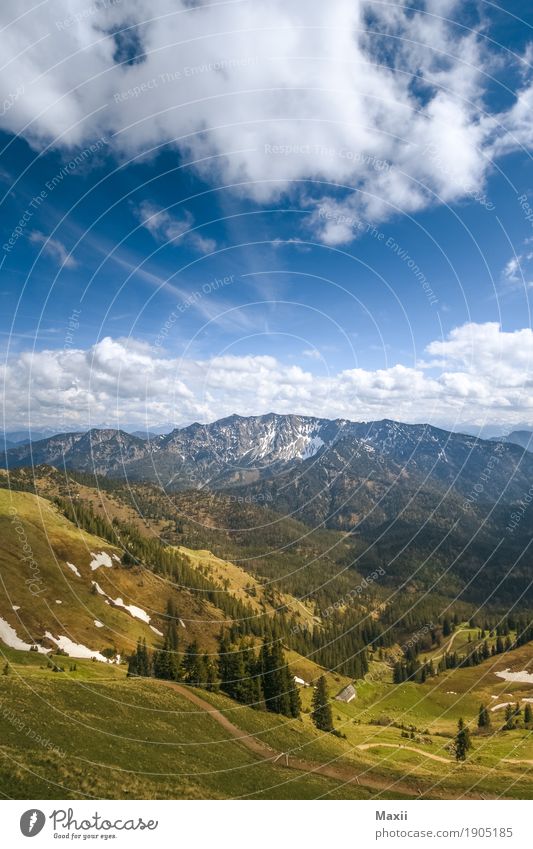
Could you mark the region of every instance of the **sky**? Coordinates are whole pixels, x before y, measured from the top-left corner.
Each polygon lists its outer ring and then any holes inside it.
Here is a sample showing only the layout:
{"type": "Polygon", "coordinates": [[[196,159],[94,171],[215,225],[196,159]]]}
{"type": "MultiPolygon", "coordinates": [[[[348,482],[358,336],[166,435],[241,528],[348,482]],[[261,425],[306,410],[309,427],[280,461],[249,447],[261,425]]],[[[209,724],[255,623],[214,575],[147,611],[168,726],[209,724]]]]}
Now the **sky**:
{"type": "Polygon", "coordinates": [[[355,0],[237,0],[210,3],[199,0],[43,0],[0,6],[3,52],[0,73],[0,265],[3,428],[167,427],[214,420],[230,414],[292,413],[363,420],[390,418],[495,434],[533,425],[533,336],[530,307],[533,278],[533,14],[525,4],[436,0],[410,3],[355,0]]]}

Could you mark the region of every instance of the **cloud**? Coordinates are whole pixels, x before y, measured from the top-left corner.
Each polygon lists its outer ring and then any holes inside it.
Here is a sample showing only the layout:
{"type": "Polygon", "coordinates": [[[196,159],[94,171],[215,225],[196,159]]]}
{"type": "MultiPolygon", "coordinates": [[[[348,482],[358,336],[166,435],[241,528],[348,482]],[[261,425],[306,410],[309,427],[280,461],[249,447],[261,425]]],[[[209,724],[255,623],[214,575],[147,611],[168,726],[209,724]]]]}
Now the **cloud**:
{"type": "Polygon", "coordinates": [[[39,231],[35,231],[30,234],[29,239],[32,244],[42,244],[42,252],[57,261],[62,268],[73,269],[77,267],[78,263],[69,253],[67,249],[62,242],[57,239],[49,238],[39,231]]]}
{"type": "Polygon", "coordinates": [[[530,279],[530,269],[528,267],[533,259],[533,253],[529,252],[525,254],[513,255],[506,264],[502,272],[502,277],[505,283],[512,288],[529,287],[533,286],[533,280],[530,279]]]}
{"type": "MultiPolygon", "coordinates": [[[[120,157],[143,155],[170,145],[207,181],[234,185],[233,190],[261,204],[289,193],[294,199],[315,194],[343,200],[346,214],[377,221],[401,211],[414,212],[436,202],[452,203],[482,190],[493,157],[533,143],[533,87],[523,59],[505,54],[506,63],[519,70],[514,98],[502,112],[490,107],[500,55],[490,40],[482,38],[483,20],[477,30],[453,24],[454,17],[463,22],[460,0],[427,0],[423,10],[406,3],[372,4],[363,0],[292,0],[246,0],[211,4],[204,0],[159,0],[157,7],[147,0],[87,5],[87,0],[54,0],[54,19],[47,4],[38,4],[12,24],[9,3],[0,7],[4,70],[0,76],[0,101],[7,100],[15,78],[23,92],[0,118],[0,127],[25,136],[37,149],[49,144],[75,147],[104,135],[120,157]]],[[[315,218],[315,235],[335,245],[355,238],[354,229],[315,218]]]]}
{"type": "Polygon", "coordinates": [[[216,242],[212,239],[201,236],[194,228],[194,217],[190,212],[184,209],[181,213],[181,217],[172,216],[168,211],[144,200],[135,210],[137,217],[141,223],[155,239],[161,242],[173,242],[179,240],[180,244],[187,243],[194,249],[204,254],[213,252],[216,248],[216,242]]]}
{"type": "Polygon", "coordinates": [[[533,422],[533,330],[526,328],[507,333],[496,323],[469,323],[453,329],[445,339],[431,341],[426,350],[428,359],[411,368],[399,363],[387,368],[374,370],[355,368],[321,376],[271,356],[220,356],[207,360],[170,358],[160,350],[133,339],[104,338],[88,350],[48,350],[14,356],[2,367],[6,390],[5,414],[8,427],[24,424],[29,410],[34,426],[72,427],[108,423],[118,425],[123,422],[154,425],[169,421],[182,424],[195,420],[210,421],[235,412],[245,415],[265,413],[271,411],[363,420],[390,418],[451,426],[455,424],[512,426],[520,422],[533,422]]]}

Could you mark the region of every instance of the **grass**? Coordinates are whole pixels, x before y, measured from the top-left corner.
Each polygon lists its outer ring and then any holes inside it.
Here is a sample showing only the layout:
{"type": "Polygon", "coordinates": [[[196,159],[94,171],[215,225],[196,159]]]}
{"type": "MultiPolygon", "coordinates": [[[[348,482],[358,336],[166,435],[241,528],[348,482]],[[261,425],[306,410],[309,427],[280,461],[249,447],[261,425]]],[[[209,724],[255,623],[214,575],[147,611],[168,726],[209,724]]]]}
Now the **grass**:
{"type": "Polygon", "coordinates": [[[308,775],[259,761],[234,739],[206,712],[199,711],[180,695],[154,681],[125,679],[117,670],[109,681],[92,677],[94,663],[79,661],[77,677],[41,669],[32,658],[24,657],[7,676],[0,676],[0,714],[3,731],[0,747],[0,793],[9,798],[168,798],[183,799],[206,798],[314,798],[332,793],[336,798],[370,798],[370,792],[359,786],[340,787],[338,782],[319,776],[308,775]]]}
{"type": "Polygon", "coordinates": [[[47,500],[26,492],[12,492],[0,489],[0,533],[2,541],[0,556],[1,581],[0,590],[0,614],[16,630],[19,637],[29,643],[41,640],[46,630],[56,636],[63,635],[94,650],[114,647],[122,656],[133,648],[139,636],[145,638],[149,645],[158,644],[160,639],[148,625],[121,608],[107,603],[104,597],[94,592],[93,581],[97,582],[108,596],[142,608],[151,618],[150,624],[162,632],[165,626],[164,614],[168,598],[173,597],[180,615],[187,623],[187,641],[200,637],[207,648],[215,649],[221,614],[216,609],[184,590],[180,590],[148,570],[138,567],[124,568],[113,556],[120,559],[122,552],[104,540],[83,531],[70,522],[47,500]],[[106,551],[112,558],[113,568],[101,567],[91,571],[92,552],[106,551]],[[22,558],[28,551],[33,559],[34,567],[22,558]],[[67,562],[74,564],[80,573],[79,577],[67,566],[67,562]],[[95,626],[95,620],[104,623],[103,629],[95,626]],[[15,510],[16,522],[9,510],[15,510]],[[13,605],[21,608],[14,612],[13,605]]]}

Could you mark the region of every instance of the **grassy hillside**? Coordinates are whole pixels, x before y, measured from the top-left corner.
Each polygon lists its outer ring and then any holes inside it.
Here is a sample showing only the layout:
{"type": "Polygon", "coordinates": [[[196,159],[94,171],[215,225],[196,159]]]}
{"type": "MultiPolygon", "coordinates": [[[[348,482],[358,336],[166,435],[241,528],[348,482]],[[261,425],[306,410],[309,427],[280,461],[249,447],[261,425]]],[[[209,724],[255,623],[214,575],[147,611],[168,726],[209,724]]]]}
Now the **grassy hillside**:
{"type": "MultiPolygon", "coordinates": [[[[9,675],[0,677],[0,714],[3,732],[0,747],[0,792],[7,798],[281,798],[316,798],[330,793],[337,798],[370,798],[371,791],[356,785],[341,786],[342,782],[285,769],[274,764],[262,762],[235,740],[206,712],[197,710],[184,698],[159,682],[127,679],[119,669],[79,660],[77,672],[54,673],[42,666],[34,656],[11,652],[15,658],[9,675]],[[95,677],[95,666],[101,673],[95,677]]],[[[263,722],[274,724],[273,718],[264,713],[263,722]]],[[[284,742],[273,731],[273,743],[284,742]]],[[[246,708],[244,713],[257,715],[256,711],[246,708]]]]}
{"type": "Polygon", "coordinates": [[[2,584],[0,588],[0,615],[16,632],[19,638],[29,644],[38,641],[50,648],[55,644],[43,637],[47,631],[57,638],[61,636],[96,651],[115,650],[123,655],[131,650],[140,635],[150,644],[159,642],[164,625],[164,615],[168,598],[174,597],[189,640],[202,633],[203,640],[214,647],[221,614],[213,606],[138,566],[124,567],[121,562],[122,552],[104,540],[87,533],[73,525],[47,500],[33,494],[0,489],[0,531],[2,542],[0,557],[2,584]]]}
{"type": "MultiPolygon", "coordinates": [[[[490,661],[474,669],[455,670],[425,685],[405,684],[400,686],[369,680],[358,686],[358,698],[348,705],[333,702],[335,725],[344,737],[320,734],[313,726],[308,712],[311,689],[302,690],[304,712],[298,721],[241,706],[223,695],[194,688],[188,689],[242,730],[243,743],[235,740],[207,709],[198,708],[169,684],[152,680],[127,679],[122,668],[80,660],[75,672],[53,673],[40,656],[8,650],[10,673],[0,676],[0,716],[2,725],[0,793],[13,798],[318,798],[492,798],[533,798],[533,746],[528,729],[500,732],[503,710],[492,712],[493,727],[488,735],[475,732],[475,720],[480,701],[495,702],[532,698],[533,686],[499,680],[490,661]],[[457,765],[449,748],[459,715],[472,724],[474,748],[465,764],[457,765]],[[353,779],[348,783],[295,768],[300,761],[319,769],[323,765],[353,779]],[[243,744],[252,739],[269,748],[271,762],[265,762],[243,744]],[[288,770],[281,765],[288,755],[292,768],[288,770]]],[[[512,668],[520,668],[532,658],[525,648],[506,657],[512,668]]]]}

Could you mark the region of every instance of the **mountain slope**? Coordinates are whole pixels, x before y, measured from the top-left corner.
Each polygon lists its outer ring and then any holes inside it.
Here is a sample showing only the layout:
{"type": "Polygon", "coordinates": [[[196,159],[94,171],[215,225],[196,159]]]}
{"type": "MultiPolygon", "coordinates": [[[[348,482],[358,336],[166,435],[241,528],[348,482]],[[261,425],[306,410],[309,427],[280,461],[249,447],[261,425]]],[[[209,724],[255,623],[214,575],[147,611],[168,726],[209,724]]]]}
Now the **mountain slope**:
{"type": "Polygon", "coordinates": [[[0,532],[2,540],[0,559],[2,582],[0,593],[0,640],[15,648],[33,645],[49,650],[58,646],[74,657],[124,655],[131,651],[140,636],[150,645],[159,644],[165,627],[167,599],[173,598],[185,627],[182,632],[188,641],[201,636],[205,647],[215,647],[222,614],[208,602],[198,599],[140,566],[124,566],[121,562],[123,551],[104,540],[83,531],[70,522],[47,500],[28,493],[0,490],[0,532]]]}
{"type": "Polygon", "coordinates": [[[143,440],[121,431],[94,429],[86,433],[66,434],[7,450],[2,464],[11,468],[42,463],[117,477],[156,481],[165,488],[185,489],[206,487],[217,489],[257,483],[292,469],[310,477],[317,466],[326,483],[333,477],[348,471],[355,481],[381,475],[400,486],[405,478],[414,475],[415,484],[426,479],[435,484],[453,488],[466,497],[484,474],[483,499],[495,501],[503,495],[506,501],[521,498],[533,474],[533,459],[513,444],[480,439],[424,425],[409,425],[387,420],[363,423],[288,415],[270,415],[245,418],[234,416],[206,425],[194,424],[153,440],[143,440]]]}

